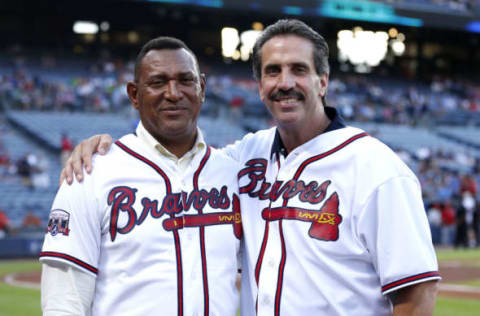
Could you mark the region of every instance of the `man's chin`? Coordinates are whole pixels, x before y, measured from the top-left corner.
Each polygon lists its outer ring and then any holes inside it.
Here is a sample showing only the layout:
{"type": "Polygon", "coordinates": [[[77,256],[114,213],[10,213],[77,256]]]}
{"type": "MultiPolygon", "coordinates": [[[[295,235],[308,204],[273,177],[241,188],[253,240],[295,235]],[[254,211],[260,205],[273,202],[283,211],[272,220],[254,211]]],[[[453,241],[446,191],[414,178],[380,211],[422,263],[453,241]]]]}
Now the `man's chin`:
{"type": "Polygon", "coordinates": [[[190,133],[195,134],[196,130],[197,129],[193,126],[184,124],[166,124],[163,129],[164,129],[165,134],[169,135],[170,136],[182,135],[186,135],[190,133]]]}
{"type": "Polygon", "coordinates": [[[285,125],[293,125],[297,123],[298,123],[298,115],[294,113],[281,113],[281,114],[276,116],[275,119],[278,125],[284,126],[285,125]]]}

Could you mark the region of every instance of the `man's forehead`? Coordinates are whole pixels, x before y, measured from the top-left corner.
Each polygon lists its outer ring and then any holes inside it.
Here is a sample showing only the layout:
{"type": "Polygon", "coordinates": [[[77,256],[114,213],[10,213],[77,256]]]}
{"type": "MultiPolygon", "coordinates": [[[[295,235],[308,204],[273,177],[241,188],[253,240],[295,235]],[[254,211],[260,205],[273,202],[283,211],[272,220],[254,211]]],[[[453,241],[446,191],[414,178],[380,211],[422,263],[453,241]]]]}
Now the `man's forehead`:
{"type": "Polygon", "coordinates": [[[184,48],[178,49],[154,49],[149,51],[145,56],[142,61],[142,68],[149,69],[153,68],[156,69],[160,69],[165,72],[184,73],[197,73],[198,69],[196,60],[192,54],[184,48]]]}
{"type": "Polygon", "coordinates": [[[265,42],[261,49],[262,63],[264,64],[276,63],[281,59],[288,59],[289,61],[301,63],[314,63],[313,57],[314,45],[310,40],[300,36],[292,34],[281,34],[283,35],[278,35],[271,38],[265,42]]]}

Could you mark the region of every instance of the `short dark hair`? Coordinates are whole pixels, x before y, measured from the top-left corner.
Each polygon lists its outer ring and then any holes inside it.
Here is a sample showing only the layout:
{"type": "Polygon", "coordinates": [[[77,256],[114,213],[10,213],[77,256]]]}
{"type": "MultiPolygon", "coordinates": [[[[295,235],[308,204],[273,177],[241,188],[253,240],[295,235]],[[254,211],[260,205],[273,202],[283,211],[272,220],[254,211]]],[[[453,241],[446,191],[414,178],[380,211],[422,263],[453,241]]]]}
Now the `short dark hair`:
{"type": "Polygon", "coordinates": [[[301,37],[311,41],[314,47],[313,58],[316,72],[320,75],[325,73],[329,74],[329,65],[328,61],[329,53],[329,48],[324,38],[318,33],[302,21],[295,19],[281,19],[266,28],[261,34],[254,45],[252,55],[252,63],[253,73],[256,80],[260,80],[261,76],[262,59],[261,52],[262,47],[267,41],[276,36],[287,35],[293,35],[301,37]]]}
{"type": "Polygon", "coordinates": [[[148,52],[152,50],[162,50],[166,49],[169,50],[184,49],[188,51],[193,57],[195,61],[198,74],[200,75],[199,64],[196,56],[193,52],[184,42],[179,39],[165,36],[161,36],[151,40],[146,43],[141,49],[136,58],[134,73],[135,80],[138,80],[139,71],[140,69],[141,63],[143,59],[148,52]]]}

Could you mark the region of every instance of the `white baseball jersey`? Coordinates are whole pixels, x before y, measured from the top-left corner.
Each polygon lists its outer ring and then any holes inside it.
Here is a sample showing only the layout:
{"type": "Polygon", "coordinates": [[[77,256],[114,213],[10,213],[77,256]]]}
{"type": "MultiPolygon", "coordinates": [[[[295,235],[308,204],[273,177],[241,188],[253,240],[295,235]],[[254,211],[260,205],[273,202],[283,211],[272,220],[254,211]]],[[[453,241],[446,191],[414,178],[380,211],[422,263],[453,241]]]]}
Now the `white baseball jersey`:
{"type": "Polygon", "coordinates": [[[327,131],[295,149],[284,158],[282,142],[275,127],[245,136],[242,140],[224,150],[241,164],[239,182],[242,207],[242,220],[246,251],[243,265],[242,290],[242,315],[255,315],[255,308],[259,316],[330,315],[392,315],[392,304],[385,294],[416,283],[439,279],[438,267],[417,178],[399,158],[386,146],[360,129],[345,126],[333,108],[325,108],[332,121],[327,131]]]}
{"type": "Polygon", "coordinates": [[[238,268],[237,259],[241,234],[236,163],[222,153],[210,148],[204,148],[202,153],[195,156],[187,169],[179,173],[175,167],[175,163],[167,159],[133,135],[128,135],[121,138],[106,156],[95,156],[93,172],[81,183],[75,182],[72,186],[64,185],[60,188],[53,205],[41,257],[41,261],[56,260],[76,267],[96,276],[96,284],[92,315],[182,315],[197,316],[203,315],[234,316],[237,310],[239,298],[235,283],[238,268]]]}

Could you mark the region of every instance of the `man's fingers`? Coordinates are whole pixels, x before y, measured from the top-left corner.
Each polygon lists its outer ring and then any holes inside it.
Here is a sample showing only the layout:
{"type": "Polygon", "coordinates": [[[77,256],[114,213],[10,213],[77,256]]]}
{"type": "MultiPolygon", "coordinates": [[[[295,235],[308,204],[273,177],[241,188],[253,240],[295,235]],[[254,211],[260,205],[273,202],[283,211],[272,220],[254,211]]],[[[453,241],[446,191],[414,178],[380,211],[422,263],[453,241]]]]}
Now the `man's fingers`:
{"type": "MultiPolygon", "coordinates": [[[[87,172],[87,173],[91,173],[92,169],[92,158],[93,154],[97,152],[100,154],[104,154],[107,152],[113,141],[112,137],[106,133],[101,135],[96,135],[91,137],[87,140],[82,142],[80,146],[81,148],[81,160],[87,172]]],[[[75,173],[78,174],[83,171],[75,169],[75,173]]]]}
{"type": "MultiPolygon", "coordinates": [[[[83,141],[80,146],[81,146],[81,161],[86,169],[87,173],[91,173],[92,167],[92,157],[93,153],[94,153],[99,141],[97,136],[93,136],[86,141],[83,141]]],[[[79,167],[80,169],[79,170],[75,169],[75,174],[79,173],[83,174],[82,166],[81,163],[79,167]]]]}
{"type": "Polygon", "coordinates": [[[63,168],[60,175],[59,184],[60,187],[66,178],[65,170],[63,168]]]}
{"type": "Polygon", "coordinates": [[[60,176],[60,180],[59,185],[61,186],[64,180],[66,180],[67,184],[69,184],[69,185],[73,183],[73,170],[71,164],[71,156],[67,161],[64,168],[63,168],[60,176]]]}
{"type": "Polygon", "coordinates": [[[88,139],[83,141],[75,147],[60,175],[60,185],[65,179],[69,185],[74,182],[73,174],[79,182],[82,182],[84,177],[83,171],[83,167],[85,167],[86,172],[90,174],[92,170],[92,157],[95,152],[99,152],[101,154],[105,154],[108,150],[113,142],[113,140],[111,136],[107,134],[97,135],[93,136],[88,139]]]}
{"type": "Polygon", "coordinates": [[[112,137],[106,133],[102,135],[95,135],[77,145],[74,149],[66,163],[66,164],[60,175],[60,186],[65,179],[69,185],[73,183],[73,174],[77,180],[77,181],[82,182],[84,177],[83,171],[83,167],[85,167],[86,172],[90,174],[92,170],[92,157],[95,152],[99,152],[99,154],[103,154],[107,153],[113,141],[112,137]]]}
{"type": "MultiPolygon", "coordinates": [[[[83,179],[82,160],[82,149],[83,143],[87,142],[86,141],[82,141],[82,143],[81,143],[75,147],[68,161],[67,162],[66,167],[64,168],[67,175],[68,176],[73,176],[75,173],[75,177],[80,183],[83,179]]],[[[67,181],[68,183],[68,179],[67,177],[67,181]]]]}
{"type": "Polygon", "coordinates": [[[102,134],[99,141],[98,152],[103,155],[104,154],[107,152],[113,142],[113,141],[112,137],[108,134],[102,134]]]}

